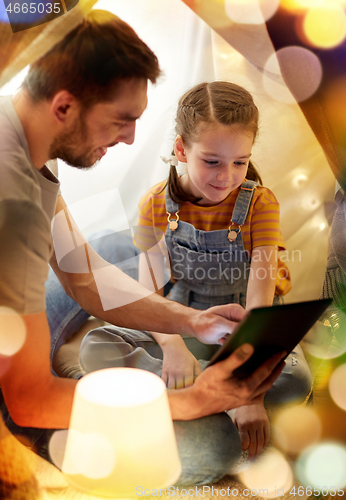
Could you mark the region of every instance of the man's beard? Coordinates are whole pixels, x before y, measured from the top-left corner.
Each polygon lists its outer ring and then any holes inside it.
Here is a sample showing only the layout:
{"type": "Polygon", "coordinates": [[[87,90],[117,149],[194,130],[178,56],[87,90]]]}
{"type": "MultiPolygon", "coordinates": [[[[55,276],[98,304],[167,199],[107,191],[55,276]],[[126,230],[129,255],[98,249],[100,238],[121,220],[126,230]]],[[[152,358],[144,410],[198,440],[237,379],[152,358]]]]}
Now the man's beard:
{"type": "Polygon", "coordinates": [[[89,133],[83,119],[85,116],[80,116],[74,123],[70,129],[66,132],[64,132],[54,138],[50,148],[50,158],[53,159],[58,158],[62,160],[70,166],[80,169],[88,169],[96,165],[97,161],[93,161],[94,152],[78,152],[83,145],[87,145],[90,141],[89,133]]]}

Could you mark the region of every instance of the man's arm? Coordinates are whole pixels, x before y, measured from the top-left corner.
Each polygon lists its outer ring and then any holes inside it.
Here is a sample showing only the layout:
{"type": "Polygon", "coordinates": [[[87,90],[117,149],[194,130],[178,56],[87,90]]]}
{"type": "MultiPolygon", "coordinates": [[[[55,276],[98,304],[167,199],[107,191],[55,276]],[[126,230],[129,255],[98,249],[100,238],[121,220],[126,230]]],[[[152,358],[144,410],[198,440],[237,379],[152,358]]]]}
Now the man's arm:
{"type": "Polygon", "coordinates": [[[76,380],[57,378],[52,375],[50,367],[50,337],[48,324],[45,311],[37,314],[22,316],[26,327],[26,340],[19,352],[12,356],[7,370],[0,380],[1,386],[7,407],[14,422],[18,425],[26,427],[53,428],[67,428],[69,423],[76,380]]]}
{"type": "Polygon", "coordinates": [[[65,256],[57,261],[56,255],[51,259],[51,265],[63,286],[67,294],[77,302],[92,315],[116,325],[130,328],[151,330],[167,333],[189,334],[197,337],[203,342],[216,343],[228,333],[232,332],[237,321],[241,320],[244,314],[240,305],[237,316],[232,318],[229,306],[218,306],[205,311],[197,311],[166,299],[156,293],[152,293],[111,264],[105,262],[86,242],[72,218],[63,199],[59,195],[56,212],[59,216],[54,220],[53,233],[56,254],[62,254],[61,249],[72,249],[65,256]]]}
{"type": "MultiPolygon", "coordinates": [[[[27,330],[26,340],[21,350],[11,358],[10,367],[1,379],[1,386],[9,412],[16,423],[22,426],[45,428],[68,428],[76,380],[53,377],[50,371],[48,326],[45,313],[37,314],[23,317],[27,330]]],[[[284,363],[278,364],[283,355],[277,354],[260,367],[248,379],[238,380],[232,376],[232,372],[252,355],[253,348],[248,345],[240,348],[227,359],[208,368],[198,377],[194,385],[185,389],[169,391],[168,394],[173,420],[190,420],[213,414],[245,404],[253,404],[269,389],[281,371],[284,363]]]]}
{"type": "Polygon", "coordinates": [[[193,385],[184,389],[169,391],[168,395],[173,420],[190,420],[240,407],[241,405],[258,404],[280,374],[284,366],[282,360],[286,353],[282,352],[275,355],[258,368],[252,375],[244,379],[238,379],[233,376],[233,371],[249,359],[254,350],[250,344],[244,344],[231,354],[228,358],[209,367],[204,370],[193,385]]]}

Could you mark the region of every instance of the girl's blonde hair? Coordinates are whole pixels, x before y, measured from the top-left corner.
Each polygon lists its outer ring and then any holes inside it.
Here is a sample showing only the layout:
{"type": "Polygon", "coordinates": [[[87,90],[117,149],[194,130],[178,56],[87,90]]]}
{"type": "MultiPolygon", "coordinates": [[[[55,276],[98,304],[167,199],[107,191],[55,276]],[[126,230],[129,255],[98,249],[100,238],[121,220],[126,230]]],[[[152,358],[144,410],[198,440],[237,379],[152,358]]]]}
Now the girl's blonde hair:
{"type": "MultiPolygon", "coordinates": [[[[239,128],[253,133],[255,139],[258,129],[259,113],[251,95],[246,89],[230,82],[220,81],[215,81],[211,83],[203,83],[196,86],[185,93],[179,101],[176,119],[176,134],[181,136],[186,147],[190,147],[194,142],[198,141],[198,136],[201,130],[200,124],[219,123],[225,125],[238,124],[239,128]]],[[[175,166],[171,165],[167,185],[171,199],[177,203],[186,201],[195,202],[200,201],[182,190],[175,166]]],[[[247,173],[247,179],[262,183],[261,177],[250,160],[247,173]]]]}

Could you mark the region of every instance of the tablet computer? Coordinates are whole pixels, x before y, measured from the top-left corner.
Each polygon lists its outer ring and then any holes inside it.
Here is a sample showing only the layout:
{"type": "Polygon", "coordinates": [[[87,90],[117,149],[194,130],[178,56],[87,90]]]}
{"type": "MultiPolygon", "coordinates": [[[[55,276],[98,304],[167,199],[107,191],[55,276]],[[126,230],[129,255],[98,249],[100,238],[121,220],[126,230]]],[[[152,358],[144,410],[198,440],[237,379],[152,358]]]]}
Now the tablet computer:
{"type": "Polygon", "coordinates": [[[209,366],[228,357],[232,352],[243,344],[248,343],[254,346],[254,352],[251,358],[233,372],[236,377],[241,378],[247,377],[269,358],[278,352],[285,351],[289,354],[314,324],[332,301],[331,299],[318,300],[265,307],[252,309],[239,324],[231,335],[213,356],[208,365],[209,366]]]}

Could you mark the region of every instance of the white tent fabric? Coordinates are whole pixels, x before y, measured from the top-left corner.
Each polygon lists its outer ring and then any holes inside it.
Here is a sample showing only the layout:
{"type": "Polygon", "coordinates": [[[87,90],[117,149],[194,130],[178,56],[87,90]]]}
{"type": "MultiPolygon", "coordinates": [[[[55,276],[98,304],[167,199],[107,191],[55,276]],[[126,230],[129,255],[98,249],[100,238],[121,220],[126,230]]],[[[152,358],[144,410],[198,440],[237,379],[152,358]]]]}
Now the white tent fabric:
{"type": "Polygon", "coordinates": [[[192,86],[203,81],[228,80],[244,86],[252,93],[260,111],[260,133],[253,150],[253,159],[261,174],[265,185],[272,189],[281,204],[281,227],[287,247],[286,259],[292,275],[293,290],[286,297],[287,302],[318,298],[322,285],[327,255],[329,228],[333,205],[334,179],[322,150],[310,129],[298,105],[294,103],[284,103],[274,98],[275,91],[268,92],[268,78],[263,71],[263,52],[259,51],[264,44],[269,52],[271,44],[264,25],[256,25],[256,36],[244,35],[242,52],[251,51],[252,65],[240,53],[214,32],[180,0],[100,0],[94,8],[108,10],[127,21],[158,56],[164,75],[155,86],[150,86],[148,107],[138,123],[135,143],[130,146],[122,144],[110,149],[97,167],[87,172],[71,168],[60,162],[59,169],[63,195],[79,225],[87,236],[99,229],[123,230],[135,224],[137,217],[137,204],[141,196],[153,185],[167,177],[169,167],[159,158],[170,154],[174,138],[174,118],[177,101],[181,94],[192,86]],[[256,65],[256,49],[262,55],[256,65]]]}

